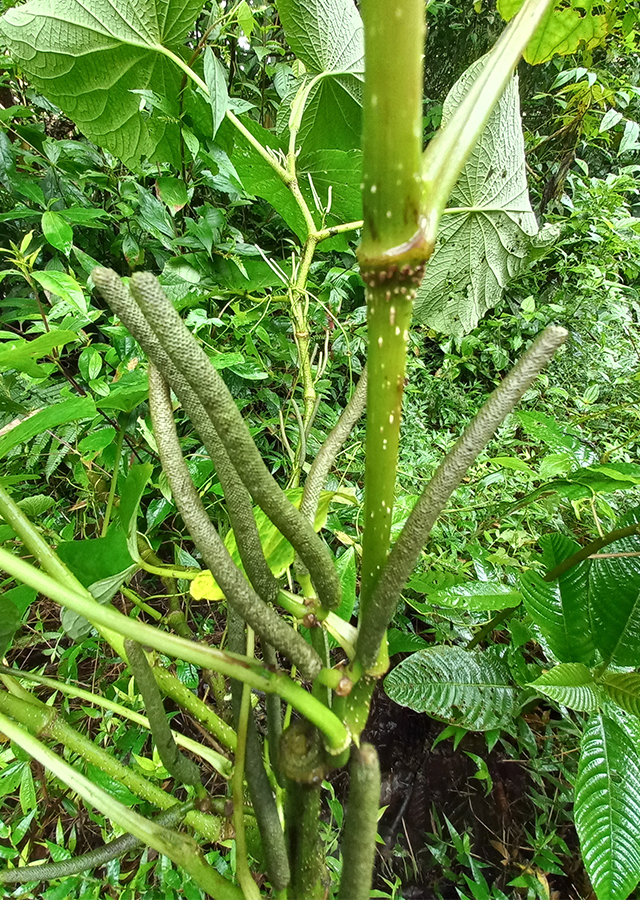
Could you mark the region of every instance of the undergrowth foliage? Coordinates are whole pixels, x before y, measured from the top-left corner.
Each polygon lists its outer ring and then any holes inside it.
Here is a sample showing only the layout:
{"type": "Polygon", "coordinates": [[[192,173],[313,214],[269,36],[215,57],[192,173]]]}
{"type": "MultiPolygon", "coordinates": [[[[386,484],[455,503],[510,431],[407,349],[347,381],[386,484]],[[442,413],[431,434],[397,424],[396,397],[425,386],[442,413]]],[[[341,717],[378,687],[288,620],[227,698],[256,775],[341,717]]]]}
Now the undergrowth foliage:
{"type": "Polygon", "coordinates": [[[95,12],[75,0],[31,0],[5,7],[0,33],[8,54],[1,95],[0,192],[4,295],[0,312],[0,567],[5,574],[0,602],[0,767],[2,883],[17,896],[211,897],[227,900],[397,897],[411,879],[439,897],[446,877],[461,895],[502,900],[505,875],[490,884],[465,832],[433,806],[421,849],[394,843],[407,804],[425,805],[419,771],[388,835],[377,838],[382,786],[371,698],[382,683],[388,699],[445,725],[431,752],[452,739],[486,796],[498,796],[495,755],[530,760],[529,799],[545,818],[498,853],[519,871],[509,886],[545,898],[572,852],[558,831],[548,784],[568,807],[571,781],[582,860],[598,900],[625,900],[640,881],[639,467],[637,457],[637,236],[633,155],[638,150],[637,97],[627,66],[608,57],[636,48],[638,14],[608,2],[594,11],[576,3],[500,0],[497,14],[433,3],[426,93],[443,93],[428,73],[445,53],[454,85],[434,103],[423,98],[424,3],[398,0],[394,17],[383,0],[240,3],[110,1],[95,12]],[[547,759],[554,742],[575,761],[572,771],[547,759]],[[516,66],[524,54],[525,113],[523,132],[516,66]]]}

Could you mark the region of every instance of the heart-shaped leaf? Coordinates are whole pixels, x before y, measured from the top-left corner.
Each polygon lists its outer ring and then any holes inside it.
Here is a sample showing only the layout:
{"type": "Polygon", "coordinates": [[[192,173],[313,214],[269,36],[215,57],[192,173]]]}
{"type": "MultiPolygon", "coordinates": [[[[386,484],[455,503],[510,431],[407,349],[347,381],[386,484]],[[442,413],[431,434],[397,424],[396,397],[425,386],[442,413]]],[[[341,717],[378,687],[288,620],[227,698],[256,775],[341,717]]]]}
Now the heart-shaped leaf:
{"type": "Polygon", "coordinates": [[[143,157],[179,162],[179,98],[182,73],[166,52],[178,52],[202,7],[202,0],[117,0],[87,4],[79,0],[29,0],[25,4],[8,10],[0,20],[0,32],[15,61],[42,93],[64,111],[88,137],[127,163],[133,163],[143,157]],[[140,95],[132,91],[151,89],[170,104],[175,120],[171,121],[166,114],[146,116],[140,110],[140,95]]]}

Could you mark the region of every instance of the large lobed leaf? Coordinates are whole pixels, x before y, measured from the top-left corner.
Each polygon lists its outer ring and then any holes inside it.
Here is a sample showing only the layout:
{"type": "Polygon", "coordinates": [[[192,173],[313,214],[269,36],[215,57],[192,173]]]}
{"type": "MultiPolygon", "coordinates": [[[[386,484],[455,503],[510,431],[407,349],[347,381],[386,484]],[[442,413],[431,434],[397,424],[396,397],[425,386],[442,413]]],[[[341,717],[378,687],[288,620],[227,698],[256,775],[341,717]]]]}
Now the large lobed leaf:
{"type": "Polygon", "coordinates": [[[294,96],[301,87],[308,85],[313,77],[320,75],[311,91],[305,110],[299,140],[302,151],[301,156],[319,149],[351,150],[360,146],[362,86],[364,78],[364,45],[362,20],[353,0],[305,0],[304,4],[296,0],[277,0],[277,7],[288,43],[308,71],[297,82],[293,93],[285,99],[279,119],[282,128],[294,96]]]}
{"type": "MultiPolygon", "coordinates": [[[[552,582],[545,582],[540,575],[534,572],[524,573],[520,579],[520,588],[523,595],[525,607],[544,635],[553,654],[561,662],[591,664],[594,660],[594,645],[589,615],[588,596],[589,562],[583,561],[566,572],[558,579],[552,582]]],[[[545,550],[545,560],[550,569],[580,549],[578,544],[561,534],[555,533],[543,537],[540,542],[545,550]]]]}
{"type": "MultiPolygon", "coordinates": [[[[522,269],[531,246],[531,238],[538,233],[538,225],[529,201],[525,168],[524,143],[521,124],[517,77],[509,84],[463,170],[449,201],[449,207],[443,219],[436,249],[429,262],[415,301],[415,319],[448,334],[463,334],[473,329],[481,317],[497,303],[507,282],[522,269]]],[[[449,120],[469,89],[485,62],[484,57],[472,65],[455,84],[446,98],[443,109],[443,125],[449,120]]]]}
{"type": "Polygon", "coordinates": [[[386,678],[384,684],[386,692],[391,699],[416,711],[425,713],[470,730],[482,731],[509,726],[521,709],[523,692],[514,685],[507,666],[494,651],[469,651],[453,646],[437,646],[416,652],[399,664],[386,678]]]}
{"type": "Polygon", "coordinates": [[[202,8],[201,0],[93,0],[89,5],[78,0],[29,0],[24,5],[8,10],[0,19],[0,34],[17,62],[43,94],[61,108],[88,137],[127,163],[135,162],[143,156],[177,161],[178,133],[178,99],[182,73],[163,53],[164,47],[177,53],[202,8]],[[141,112],[139,90],[151,89],[163,99],[175,121],[169,116],[145,118],[141,112]]]}
{"type": "Polygon", "coordinates": [[[626,727],[601,713],[588,720],[581,743],[581,753],[575,792],[575,822],[580,842],[583,859],[598,900],[627,900],[640,878],[640,758],[638,754],[638,733],[631,723],[626,727]]]}

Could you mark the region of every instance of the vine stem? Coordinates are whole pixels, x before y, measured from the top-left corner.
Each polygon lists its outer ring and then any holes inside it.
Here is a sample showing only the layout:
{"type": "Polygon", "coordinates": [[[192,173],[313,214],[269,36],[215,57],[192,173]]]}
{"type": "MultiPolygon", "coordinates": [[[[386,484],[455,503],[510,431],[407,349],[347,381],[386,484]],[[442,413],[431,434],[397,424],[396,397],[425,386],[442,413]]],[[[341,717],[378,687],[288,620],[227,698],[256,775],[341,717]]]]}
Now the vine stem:
{"type": "MultiPolygon", "coordinates": [[[[234,772],[231,783],[233,800],[233,821],[235,830],[236,852],[236,874],[246,900],[260,900],[260,892],[251,874],[248,862],[244,822],[244,776],[251,693],[249,685],[245,684],[242,689],[242,694],[237,733],[238,737],[236,751],[234,772]]],[[[255,641],[254,630],[247,626],[247,656],[253,656],[255,641]]]]}
{"type": "MultiPolygon", "coordinates": [[[[21,679],[35,683],[107,710],[150,731],[150,724],[148,718],[116,702],[76,686],[44,676],[29,672],[25,672],[0,665],[0,675],[10,676],[17,679],[21,679]]],[[[197,755],[207,762],[220,774],[226,779],[230,776],[230,762],[226,757],[212,749],[178,732],[173,732],[173,736],[178,744],[188,751],[197,755]]],[[[233,750],[235,746],[235,739],[230,749],[233,750]]],[[[230,729],[231,733],[235,736],[234,732],[230,729]]]]}

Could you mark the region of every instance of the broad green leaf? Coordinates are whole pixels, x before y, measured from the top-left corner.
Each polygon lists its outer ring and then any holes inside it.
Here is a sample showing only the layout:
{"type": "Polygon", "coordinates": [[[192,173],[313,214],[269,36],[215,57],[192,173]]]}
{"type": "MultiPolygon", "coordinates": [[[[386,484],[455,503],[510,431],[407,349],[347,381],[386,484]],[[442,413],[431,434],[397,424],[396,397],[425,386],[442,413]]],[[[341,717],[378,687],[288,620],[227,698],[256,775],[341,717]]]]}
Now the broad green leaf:
{"type": "Polygon", "coordinates": [[[341,582],[342,592],[342,600],[340,606],[334,611],[338,616],[346,621],[350,620],[356,601],[356,585],[357,577],[355,553],[355,549],[351,545],[336,561],[336,569],[341,582]]]}
{"type": "Polygon", "coordinates": [[[69,256],[73,245],[73,229],[63,217],[57,213],[52,211],[46,211],[42,216],[42,227],[43,233],[49,244],[69,256]]]}
{"type": "Polygon", "coordinates": [[[430,604],[452,608],[466,609],[470,611],[493,610],[498,610],[517,607],[522,601],[522,595],[517,588],[497,581],[479,581],[455,585],[428,593],[424,600],[430,604]]]}
{"type": "Polygon", "coordinates": [[[179,54],[183,43],[202,7],[202,0],[105,0],[87,5],[80,0],[29,0],[24,5],[8,10],[0,20],[0,32],[15,61],[40,91],[67,114],[89,138],[127,163],[133,163],[144,157],[178,161],[179,101],[182,72],[166,54],[167,50],[179,54]],[[140,96],[132,91],[150,89],[171,103],[175,121],[164,114],[144,116],[140,109],[140,96]]]}
{"type": "Polygon", "coordinates": [[[556,666],[528,685],[558,703],[578,711],[593,712],[599,708],[601,700],[599,688],[587,667],[578,663],[564,663],[556,666]]]}
{"type": "Polygon", "coordinates": [[[513,683],[507,665],[493,652],[469,651],[453,646],[436,646],[415,653],[400,663],[384,680],[385,691],[391,699],[400,704],[470,730],[483,731],[509,726],[519,712],[525,695],[513,683]]]}
{"type": "MultiPolygon", "coordinates": [[[[607,14],[594,14],[593,9],[596,4],[591,0],[570,0],[551,7],[545,15],[526,48],[524,54],[525,61],[535,65],[548,61],[555,55],[569,55],[575,53],[581,45],[585,49],[592,49],[603,42],[608,32],[607,14]]],[[[522,5],[523,0],[498,0],[497,8],[501,16],[508,21],[516,14],[522,5]]]]}
{"type": "Polygon", "coordinates": [[[589,452],[582,441],[579,435],[568,426],[559,424],[557,419],[538,411],[516,411],[515,414],[522,428],[535,440],[540,441],[549,447],[551,451],[555,453],[567,451],[574,455],[578,461],[584,461],[584,454],[589,452]]]}
{"type": "Polygon", "coordinates": [[[53,349],[78,340],[78,336],[75,332],[58,330],[55,329],[34,339],[28,339],[24,338],[19,340],[0,343],[0,371],[13,369],[37,378],[41,372],[36,361],[42,357],[50,355],[53,349]]]}
{"type": "MultiPolygon", "coordinates": [[[[107,603],[126,580],[138,569],[128,551],[126,535],[121,527],[111,529],[105,537],[60,543],[57,548],[57,554],[61,559],[98,602],[107,603]]],[[[65,631],[73,640],[78,641],[90,633],[92,626],[83,616],[71,610],[63,609],[61,613],[61,622],[65,631]]]]}
{"type": "Polygon", "coordinates": [[[157,179],[157,189],[160,197],[165,204],[169,207],[170,211],[174,214],[183,208],[188,202],[188,197],[187,188],[184,182],[179,178],[164,176],[157,179]]]}
{"type": "Polygon", "coordinates": [[[36,271],[32,272],[32,278],[36,281],[47,291],[54,294],[77,309],[81,313],[87,313],[87,303],[82,289],[76,279],[63,272],[55,270],[48,270],[46,271],[36,271]]]}
{"type": "Polygon", "coordinates": [[[601,713],[593,716],[588,722],[583,735],[575,794],[574,816],[583,859],[598,900],[627,900],[640,878],[640,759],[637,742],[616,722],[601,713]]]}
{"type": "MultiPolygon", "coordinates": [[[[595,643],[606,661],[617,666],[640,666],[640,556],[623,557],[601,558],[592,560],[589,577],[589,598],[595,643]]],[[[606,553],[640,553],[640,536],[636,535],[616,541],[606,547],[606,553]]],[[[640,521],[640,507],[630,511],[618,521],[616,527],[621,527],[640,521]]]]}
{"type": "MultiPolygon", "coordinates": [[[[220,128],[220,134],[233,135],[234,144],[233,151],[230,157],[244,188],[248,193],[262,198],[272,205],[282,217],[290,229],[302,240],[306,239],[307,229],[302,214],[290,191],[276,175],[271,167],[246,139],[231,132],[232,126],[226,121],[220,128]]],[[[262,145],[276,153],[282,153],[286,147],[273,133],[268,131],[252,120],[242,117],[242,123],[262,145]]]]}
{"type": "Polygon", "coordinates": [[[640,674],[635,672],[631,673],[619,673],[607,672],[602,679],[602,686],[610,698],[620,707],[640,719],[640,674]]]}
{"type": "MultiPolygon", "coordinates": [[[[279,578],[293,562],[295,557],[295,552],[292,546],[277,529],[262,510],[254,507],[254,514],[265,558],[274,575],[279,578]]],[[[203,599],[219,601],[225,598],[223,593],[209,570],[203,570],[190,584],[191,595],[197,600],[203,599]]],[[[352,495],[329,491],[322,491],[314,523],[315,530],[320,531],[326,523],[331,502],[354,504],[355,500],[352,495]]],[[[231,529],[227,535],[224,542],[235,564],[242,569],[242,565],[234,533],[231,529]]],[[[302,498],[302,488],[286,490],[287,497],[295,506],[299,506],[302,498]]]]}
{"type": "Polygon", "coordinates": [[[96,398],[96,405],[101,409],[110,409],[130,412],[146,399],[148,394],[148,375],[138,368],[124,374],[118,381],[111,384],[107,396],[96,398]]]}
{"type": "Polygon", "coordinates": [[[0,595],[0,660],[3,657],[11,645],[15,633],[20,625],[21,617],[15,604],[4,595],[0,595]]]}
{"type": "MultiPolygon", "coordinates": [[[[513,78],[491,116],[481,137],[471,154],[451,195],[448,209],[443,217],[435,252],[429,261],[415,301],[415,319],[447,334],[463,334],[471,330],[485,313],[497,303],[507,282],[524,267],[533,236],[539,231],[528,197],[517,79],[513,78]]],[[[448,94],[443,107],[443,125],[452,117],[486,60],[480,59],[465,72],[448,94]]]]}
{"type": "Polygon", "coordinates": [[[293,51],[306,67],[307,73],[299,79],[293,92],[283,102],[283,113],[288,113],[290,105],[298,91],[307,89],[313,81],[306,104],[298,141],[302,154],[321,149],[351,150],[360,146],[362,85],[364,76],[364,49],[362,21],[353,0],[305,0],[304,4],[296,0],[278,0],[277,7],[287,40],[293,51]]]}
{"type": "Polygon", "coordinates": [[[247,0],[242,0],[237,9],[237,19],[239,24],[248,40],[250,40],[255,24],[255,20],[253,14],[246,1],[247,0]]]}
{"type": "Polygon", "coordinates": [[[118,516],[121,528],[126,536],[129,553],[132,559],[139,559],[139,554],[137,544],[137,521],[139,506],[146,486],[152,474],[153,468],[151,463],[132,465],[122,488],[120,505],[118,509],[118,516]]]}
{"type": "MultiPolygon", "coordinates": [[[[589,563],[585,560],[570,569],[554,582],[545,582],[540,575],[534,572],[526,572],[519,579],[526,609],[542,632],[554,656],[561,662],[572,662],[588,664],[594,661],[594,643],[589,615],[588,592],[589,563]]],[[[545,551],[545,562],[550,569],[581,548],[578,544],[561,534],[553,533],[542,538],[540,542],[545,551]]]]}
{"type": "Polygon", "coordinates": [[[229,104],[227,88],[227,76],[221,63],[210,47],[206,47],[204,58],[204,73],[205,81],[209,90],[209,100],[211,107],[213,119],[213,138],[216,134],[225,117],[229,104]]]}
{"type": "MultiPolygon", "coordinates": [[[[316,197],[323,211],[327,211],[323,221],[325,227],[362,219],[362,193],[360,187],[362,176],[362,155],[360,150],[348,151],[329,149],[310,152],[300,158],[298,168],[300,186],[309,206],[312,210],[317,206],[316,197]]],[[[333,238],[322,244],[323,249],[333,249],[333,238]]]]}
{"type": "Polygon", "coordinates": [[[66,423],[94,418],[96,413],[95,404],[90,397],[69,399],[53,405],[25,418],[22,422],[0,437],[0,459],[16,446],[29,441],[38,434],[66,423]]]}

